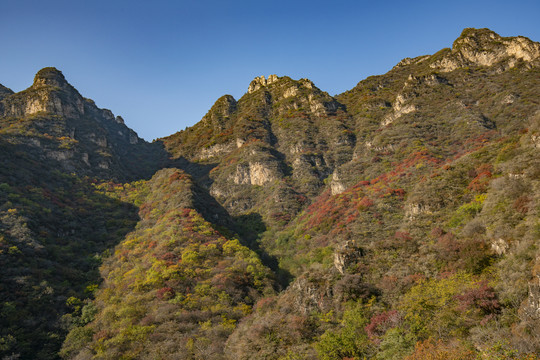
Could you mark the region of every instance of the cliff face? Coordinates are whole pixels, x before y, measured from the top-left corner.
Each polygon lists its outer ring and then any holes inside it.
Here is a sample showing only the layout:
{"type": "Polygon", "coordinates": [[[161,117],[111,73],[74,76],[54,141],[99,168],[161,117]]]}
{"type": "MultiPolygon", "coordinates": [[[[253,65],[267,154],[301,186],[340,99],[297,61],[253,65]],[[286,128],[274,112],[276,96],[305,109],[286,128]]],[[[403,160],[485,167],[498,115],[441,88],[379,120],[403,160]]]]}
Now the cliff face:
{"type": "Polygon", "coordinates": [[[138,137],[136,133],[125,125],[121,117],[115,117],[110,110],[98,108],[93,101],[82,97],[77,90],[66,81],[62,73],[54,68],[44,68],[37,73],[31,87],[19,93],[4,91],[1,99],[0,114],[0,121],[3,137],[11,142],[29,146],[44,160],[56,161],[65,171],[114,179],[132,179],[143,176],[148,177],[160,166],[151,162],[160,163],[167,159],[165,154],[157,144],[149,144],[138,137]]]}

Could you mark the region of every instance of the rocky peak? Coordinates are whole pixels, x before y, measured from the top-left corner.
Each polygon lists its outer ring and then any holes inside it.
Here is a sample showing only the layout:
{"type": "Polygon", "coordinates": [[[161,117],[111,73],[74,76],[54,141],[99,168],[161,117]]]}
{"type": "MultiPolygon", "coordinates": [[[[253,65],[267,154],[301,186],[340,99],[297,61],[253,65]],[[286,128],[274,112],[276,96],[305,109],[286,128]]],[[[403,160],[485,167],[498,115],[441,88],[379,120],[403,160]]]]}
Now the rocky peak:
{"type": "Polygon", "coordinates": [[[468,60],[489,66],[493,63],[500,60],[505,57],[513,57],[527,61],[532,61],[540,56],[540,44],[521,36],[508,38],[504,38],[489,29],[477,29],[469,28],[464,30],[459,38],[454,42],[452,50],[461,52],[468,60]]]}
{"type": "Polygon", "coordinates": [[[39,88],[45,86],[51,86],[65,89],[66,88],[71,87],[65,78],[61,71],[53,67],[47,67],[38,71],[34,78],[34,82],[31,88],[39,88]]]}
{"type": "Polygon", "coordinates": [[[519,60],[530,63],[540,59],[540,44],[522,36],[514,37],[502,37],[496,33],[488,29],[481,29],[467,28],[462,33],[460,37],[454,41],[452,49],[449,55],[431,65],[431,67],[442,69],[444,71],[451,71],[457,68],[471,65],[484,66],[492,66],[498,63],[503,63],[502,70],[508,69],[514,67],[519,60]]]}
{"type": "Polygon", "coordinates": [[[22,117],[32,115],[39,113],[45,113],[63,116],[69,118],[78,118],[85,113],[85,100],[74,87],[67,82],[61,71],[50,66],[39,71],[35,76],[33,85],[25,90],[14,94],[11,92],[8,97],[4,97],[3,101],[3,108],[0,112],[0,116],[7,116],[22,117]]]}
{"type": "Polygon", "coordinates": [[[202,119],[203,124],[214,127],[217,132],[223,130],[228,122],[230,116],[236,111],[237,107],[237,102],[232,95],[224,95],[217,100],[212,107],[208,112],[202,119]]]}
{"type": "Polygon", "coordinates": [[[485,28],[481,29],[471,28],[465,28],[462,32],[460,36],[454,41],[452,48],[454,51],[458,49],[464,44],[473,44],[478,47],[479,46],[485,47],[488,46],[495,41],[500,41],[501,36],[489,29],[485,28]]]}
{"type": "Polygon", "coordinates": [[[267,80],[264,75],[262,76],[256,77],[250,84],[248,89],[248,93],[252,93],[257,90],[261,88],[269,85],[279,80],[279,77],[274,74],[269,76],[267,80]]]}

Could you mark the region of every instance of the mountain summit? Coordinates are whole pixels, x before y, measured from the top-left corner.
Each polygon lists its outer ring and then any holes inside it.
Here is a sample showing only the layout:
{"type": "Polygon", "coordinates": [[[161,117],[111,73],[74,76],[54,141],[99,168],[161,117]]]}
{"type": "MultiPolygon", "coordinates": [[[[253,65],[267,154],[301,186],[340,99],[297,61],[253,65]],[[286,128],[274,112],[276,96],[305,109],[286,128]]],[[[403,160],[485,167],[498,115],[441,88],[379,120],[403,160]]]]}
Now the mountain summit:
{"type": "Polygon", "coordinates": [[[537,66],[540,61],[540,44],[532,41],[525,37],[502,37],[488,29],[479,29],[469,28],[464,30],[459,38],[454,41],[451,51],[443,54],[442,58],[434,62],[430,67],[439,69],[446,72],[471,65],[491,67],[497,65],[497,69],[506,70],[514,67],[520,61],[524,62],[530,66],[537,66]]]}
{"type": "Polygon", "coordinates": [[[42,159],[57,161],[59,166],[65,170],[83,175],[91,174],[100,178],[119,179],[150,176],[159,166],[150,162],[162,163],[167,157],[158,144],[149,144],[139,138],[135,132],[127,127],[121,117],[115,117],[111,110],[98,108],[92,100],[83,97],[65,78],[62,72],[53,67],[48,67],[36,72],[33,85],[23,91],[15,93],[6,88],[0,89],[0,124],[5,135],[11,134],[12,141],[33,147],[40,152],[42,159]],[[34,135],[27,137],[16,136],[22,132],[34,135]]]}
{"type": "Polygon", "coordinates": [[[47,67],[38,71],[34,78],[34,82],[32,86],[34,88],[38,88],[44,86],[51,86],[60,88],[64,88],[71,87],[66,80],[62,72],[53,67],[47,67]]]}

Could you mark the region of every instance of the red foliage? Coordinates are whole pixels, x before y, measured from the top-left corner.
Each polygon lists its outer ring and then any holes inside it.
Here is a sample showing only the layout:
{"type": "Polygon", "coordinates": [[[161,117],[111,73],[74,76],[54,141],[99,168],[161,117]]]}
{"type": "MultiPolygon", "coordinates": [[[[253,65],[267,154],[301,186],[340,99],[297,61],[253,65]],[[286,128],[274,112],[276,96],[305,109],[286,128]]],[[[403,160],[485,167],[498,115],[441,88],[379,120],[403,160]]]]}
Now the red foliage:
{"type": "Polygon", "coordinates": [[[263,310],[271,308],[275,303],[276,301],[277,300],[273,297],[265,297],[260,299],[259,299],[255,305],[255,309],[259,310],[263,310]]]}
{"type": "Polygon", "coordinates": [[[404,242],[407,241],[413,240],[412,239],[411,235],[407,232],[403,231],[396,231],[395,235],[394,236],[397,240],[404,241],[404,242]]]}
{"type": "Polygon", "coordinates": [[[399,189],[391,189],[390,192],[393,195],[400,196],[398,197],[403,198],[405,195],[405,190],[401,188],[397,188],[399,189]]]}
{"type": "Polygon", "coordinates": [[[187,175],[184,173],[179,171],[175,171],[174,173],[169,176],[169,183],[171,183],[178,180],[182,180],[187,178],[187,175]]]}
{"type": "Polygon", "coordinates": [[[160,256],[160,260],[161,259],[165,261],[171,261],[176,260],[177,256],[173,253],[171,252],[167,252],[160,256]]]}
{"type": "Polygon", "coordinates": [[[149,216],[152,209],[152,205],[149,203],[144,203],[140,206],[139,210],[139,214],[141,218],[145,219],[149,216]]]}
{"type": "Polygon", "coordinates": [[[459,255],[461,248],[460,244],[458,242],[455,237],[452,233],[447,233],[439,237],[438,241],[436,246],[439,251],[441,257],[445,260],[455,260],[458,255],[459,255]]]}
{"type": "Polygon", "coordinates": [[[292,219],[292,215],[290,213],[282,212],[279,212],[271,214],[271,216],[275,221],[287,223],[292,219]]]}
{"type": "Polygon", "coordinates": [[[156,297],[161,300],[165,300],[170,299],[175,296],[175,290],[170,287],[164,287],[162,288],[157,290],[156,293],[156,297]]]}
{"type": "Polygon", "coordinates": [[[489,320],[490,316],[499,312],[501,307],[494,289],[488,285],[486,281],[478,282],[478,287],[476,288],[470,289],[461,294],[456,296],[459,303],[459,309],[463,311],[470,310],[480,310],[482,314],[486,316],[485,321],[489,320]]]}
{"type": "Polygon", "coordinates": [[[434,238],[438,238],[445,234],[445,232],[442,228],[438,227],[435,227],[431,230],[430,235],[430,236],[434,238]]]}
{"type": "Polygon", "coordinates": [[[514,209],[519,212],[523,214],[525,214],[529,211],[529,207],[528,205],[530,201],[530,197],[526,195],[522,195],[514,201],[513,206],[514,209]]]}
{"type": "Polygon", "coordinates": [[[190,215],[191,209],[189,208],[183,208],[181,211],[181,215],[184,217],[189,217],[190,215]]]}
{"type": "Polygon", "coordinates": [[[368,208],[374,205],[374,201],[369,198],[365,196],[359,201],[358,206],[358,208],[361,210],[368,208]]]}
{"type": "Polygon", "coordinates": [[[364,328],[368,336],[373,342],[377,343],[381,342],[380,341],[379,337],[383,335],[390,329],[398,326],[401,321],[401,317],[397,310],[391,310],[376,315],[372,317],[369,324],[364,328]]]}
{"type": "Polygon", "coordinates": [[[481,192],[486,192],[489,182],[492,177],[492,172],[493,168],[491,164],[482,164],[468,175],[472,176],[475,175],[475,177],[470,183],[467,188],[472,191],[481,192]]]}

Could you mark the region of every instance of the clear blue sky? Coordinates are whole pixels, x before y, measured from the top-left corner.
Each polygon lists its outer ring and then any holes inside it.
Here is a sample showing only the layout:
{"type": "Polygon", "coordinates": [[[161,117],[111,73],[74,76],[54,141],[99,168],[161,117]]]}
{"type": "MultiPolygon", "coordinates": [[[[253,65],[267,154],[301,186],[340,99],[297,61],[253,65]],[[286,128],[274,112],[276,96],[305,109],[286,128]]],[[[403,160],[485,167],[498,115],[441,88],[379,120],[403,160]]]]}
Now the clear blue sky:
{"type": "Polygon", "coordinates": [[[274,74],[311,79],[317,86],[333,95],[349,89],[368,76],[385,73],[403,58],[429,54],[451,45],[465,27],[487,27],[504,36],[523,35],[540,42],[540,0],[488,1],[441,1],[285,0],[206,1],[202,0],[154,1],[50,0],[0,0],[0,83],[18,92],[31,85],[34,75],[41,67],[56,66],[84,96],[95,100],[99,107],[111,109],[115,115],[123,116],[127,124],[147,140],[168,135],[198,122],[218,97],[228,93],[238,99],[246,92],[250,81],[256,76],[274,74]]]}

